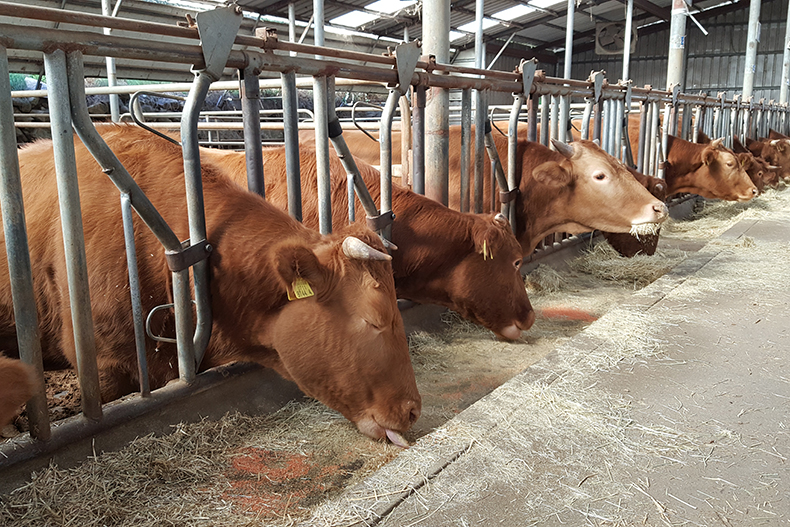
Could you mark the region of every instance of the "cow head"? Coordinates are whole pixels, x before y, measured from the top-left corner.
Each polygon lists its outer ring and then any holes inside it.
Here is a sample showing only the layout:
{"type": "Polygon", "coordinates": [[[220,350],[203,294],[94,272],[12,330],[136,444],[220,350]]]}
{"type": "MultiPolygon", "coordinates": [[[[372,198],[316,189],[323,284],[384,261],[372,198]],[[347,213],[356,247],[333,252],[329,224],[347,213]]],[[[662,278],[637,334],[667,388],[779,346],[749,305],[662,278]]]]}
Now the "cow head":
{"type": "Polygon", "coordinates": [[[732,151],[724,147],[722,138],[716,139],[704,146],[691,143],[670,135],[667,144],[668,155],[667,168],[667,179],[671,189],[668,191],[672,194],[683,192],[693,193],[707,198],[734,201],[749,201],[759,193],[744,169],[740,161],[732,151]]]}
{"type": "Polygon", "coordinates": [[[408,430],[421,413],[421,398],[417,388],[402,319],[397,307],[392,269],[383,245],[376,235],[362,226],[350,226],[339,233],[326,238],[315,247],[284,243],[273,251],[274,264],[283,291],[294,293],[294,284],[299,280],[306,282],[315,295],[289,301],[279,312],[268,334],[261,339],[277,351],[280,371],[285,377],[293,379],[306,394],[339,411],[365,434],[376,439],[408,430]],[[364,253],[370,253],[374,259],[367,258],[364,253]]]}
{"type": "MultiPolygon", "coordinates": [[[[651,195],[628,171],[624,166],[593,142],[582,140],[567,145],[558,141],[552,141],[556,149],[563,157],[562,161],[553,160],[542,163],[533,170],[532,175],[535,180],[559,193],[562,197],[556,202],[562,206],[566,220],[557,230],[572,233],[580,233],[597,229],[612,232],[636,232],[654,231],[656,226],[667,218],[668,212],[666,205],[651,195]]],[[[525,167],[528,160],[523,160],[525,167]]]]}
{"type": "Polygon", "coordinates": [[[760,153],[762,158],[771,165],[777,166],[780,179],[786,181],[790,181],[790,139],[784,138],[770,139],[764,142],[760,153]]]}
{"type": "Polygon", "coordinates": [[[471,227],[471,242],[475,245],[463,253],[448,277],[447,289],[451,297],[452,306],[465,318],[472,320],[491,330],[501,339],[514,340],[520,337],[522,330],[528,330],[535,322],[535,314],[527,295],[520,269],[522,262],[522,249],[512,232],[509,223],[502,214],[475,215],[471,227]]]}

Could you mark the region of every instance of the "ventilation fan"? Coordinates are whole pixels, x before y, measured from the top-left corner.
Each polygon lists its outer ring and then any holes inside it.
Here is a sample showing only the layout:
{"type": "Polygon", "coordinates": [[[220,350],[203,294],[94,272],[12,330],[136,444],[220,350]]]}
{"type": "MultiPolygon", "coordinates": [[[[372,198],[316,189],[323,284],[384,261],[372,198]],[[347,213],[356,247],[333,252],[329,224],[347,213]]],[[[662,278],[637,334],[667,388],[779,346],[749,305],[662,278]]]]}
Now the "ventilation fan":
{"type": "MultiPolygon", "coordinates": [[[[596,54],[603,55],[621,55],[625,47],[625,22],[608,22],[596,24],[595,49],[596,54]]],[[[633,27],[630,42],[630,50],[633,54],[635,50],[637,38],[636,29],[633,27]]]]}

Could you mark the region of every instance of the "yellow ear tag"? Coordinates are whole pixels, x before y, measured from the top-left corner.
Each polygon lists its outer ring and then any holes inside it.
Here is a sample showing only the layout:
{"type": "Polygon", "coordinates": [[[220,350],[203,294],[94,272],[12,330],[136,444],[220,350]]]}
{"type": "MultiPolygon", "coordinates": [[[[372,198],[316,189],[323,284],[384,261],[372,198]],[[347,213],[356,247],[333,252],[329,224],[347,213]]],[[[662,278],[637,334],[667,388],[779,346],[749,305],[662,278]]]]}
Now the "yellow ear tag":
{"type": "Polygon", "coordinates": [[[287,294],[289,301],[310,297],[315,294],[309,284],[305,279],[298,277],[291,285],[291,289],[287,289],[287,294]],[[293,290],[293,295],[291,291],[291,290],[293,290]]]}
{"type": "Polygon", "coordinates": [[[487,251],[486,240],[484,240],[483,247],[483,252],[484,260],[488,259],[487,258],[487,251]]]}

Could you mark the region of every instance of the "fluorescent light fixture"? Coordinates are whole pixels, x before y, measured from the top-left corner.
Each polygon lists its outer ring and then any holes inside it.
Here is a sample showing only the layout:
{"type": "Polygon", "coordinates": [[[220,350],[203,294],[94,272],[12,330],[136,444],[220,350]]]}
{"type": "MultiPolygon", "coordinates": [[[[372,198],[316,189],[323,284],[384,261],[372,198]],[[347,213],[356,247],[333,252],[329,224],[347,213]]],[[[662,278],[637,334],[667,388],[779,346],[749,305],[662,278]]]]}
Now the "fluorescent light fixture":
{"type": "Polygon", "coordinates": [[[491,16],[496,19],[507,21],[511,21],[525,15],[536,11],[536,9],[532,7],[523,4],[519,4],[499,12],[492,15],[491,16]]]}
{"type": "Polygon", "coordinates": [[[405,8],[416,4],[417,0],[379,0],[364,7],[369,10],[389,14],[391,14],[405,8]]]}
{"type": "Polygon", "coordinates": [[[342,15],[329,21],[330,24],[351,27],[359,27],[367,23],[380,18],[378,15],[361,11],[355,10],[342,15]]]}
{"type": "MultiPolygon", "coordinates": [[[[466,31],[470,33],[476,33],[477,23],[476,21],[472,21],[468,23],[461,25],[457,29],[462,31],[466,31]]],[[[482,21],[483,30],[487,29],[500,24],[500,22],[487,17],[484,17],[482,21]]]]}

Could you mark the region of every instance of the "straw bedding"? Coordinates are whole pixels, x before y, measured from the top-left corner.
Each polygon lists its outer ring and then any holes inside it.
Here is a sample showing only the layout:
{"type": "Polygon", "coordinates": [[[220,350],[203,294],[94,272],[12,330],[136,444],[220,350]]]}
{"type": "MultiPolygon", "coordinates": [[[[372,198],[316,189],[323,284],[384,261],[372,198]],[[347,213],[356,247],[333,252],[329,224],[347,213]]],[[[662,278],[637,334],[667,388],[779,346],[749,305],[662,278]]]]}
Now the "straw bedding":
{"type": "MultiPolygon", "coordinates": [[[[684,258],[683,252],[667,250],[654,256],[619,260],[605,244],[600,244],[561,272],[540,265],[526,280],[538,317],[535,327],[516,343],[496,342],[490,333],[450,313],[444,332],[411,334],[410,347],[424,403],[423,415],[407,438],[420,441],[403,457],[395,446],[369,441],[338,414],[315,402],[292,403],[270,416],[229,415],[219,421],[176,425],[167,437],[143,436],[119,452],[102,454],[70,470],[52,466],[36,474],[32,482],[0,498],[0,523],[24,526],[53,525],[191,525],[315,525],[343,525],[375,517],[388,496],[421,488],[448,458],[457,458],[470,449],[487,449],[490,466],[505,482],[524,489],[524,503],[537,523],[551,516],[556,502],[569,509],[584,497],[639,491],[604,476],[615,455],[637,462],[647,453],[670,457],[694,451],[697,440],[668,427],[640,429],[628,419],[629,401],[598,390],[590,380],[590,372],[631,367],[660,350],[662,325],[681,322],[677,315],[657,322],[639,311],[615,306],[628,300],[634,289],[654,280],[684,258]],[[551,383],[531,381],[524,369],[589,325],[589,320],[548,314],[559,306],[570,306],[600,320],[585,333],[590,344],[583,353],[557,353],[552,369],[565,373],[551,383]],[[539,442],[552,447],[538,454],[568,462],[566,474],[541,475],[515,454],[539,442]],[[519,397],[518,410],[508,415],[477,415],[446,422],[484,395],[504,402],[519,397]],[[337,501],[326,501],[365,477],[365,484],[337,501]],[[534,423],[526,431],[509,425],[514,421],[534,423]],[[578,446],[595,444],[594,455],[578,446]],[[403,481],[399,488],[391,488],[391,481],[403,481]]],[[[673,223],[662,230],[662,237],[709,238],[746,215],[789,210],[787,196],[771,192],[748,204],[715,204],[705,207],[695,220],[673,223]]],[[[759,253],[748,239],[726,242],[725,252],[747,254],[759,273],[759,253]]],[[[601,509],[610,525],[618,525],[616,502],[606,505],[603,497],[601,509]]],[[[485,489],[458,488],[452,499],[477,499],[485,489]]],[[[703,273],[693,285],[701,290],[714,285],[703,273]]],[[[790,252],[786,246],[759,246],[759,251],[790,252]]],[[[789,278],[765,287],[790,287],[789,278]]]]}

